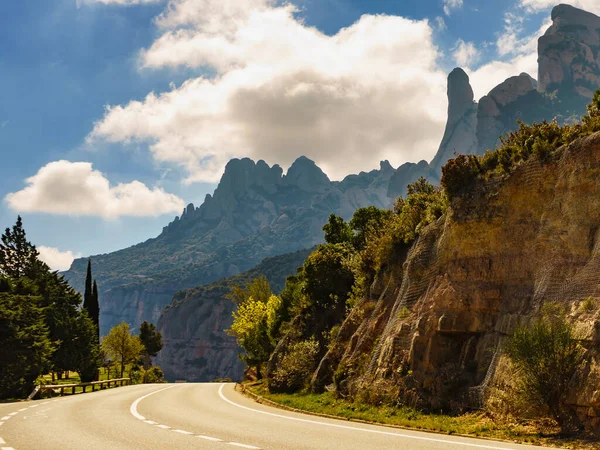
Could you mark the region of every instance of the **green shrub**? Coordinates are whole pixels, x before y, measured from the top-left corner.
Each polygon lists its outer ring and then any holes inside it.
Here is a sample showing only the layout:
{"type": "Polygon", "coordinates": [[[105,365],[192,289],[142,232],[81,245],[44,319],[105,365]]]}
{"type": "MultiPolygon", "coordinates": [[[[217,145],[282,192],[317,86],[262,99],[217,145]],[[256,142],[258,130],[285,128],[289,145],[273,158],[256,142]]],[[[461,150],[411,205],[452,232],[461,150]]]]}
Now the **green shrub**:
{"type": "Polygon", "coordinates": [[[157,366],[153,366],[144,372],[143,379],[144,384],[158,383],[164,383],[164,374],[161,368],[157,366]]]}
{"type": "Polygon", "coordinates": [[[319,347],[318,343],[313,339],[293,344],[288,352],[282,359],[269,380],[269,389],[273,392],[294,392],[305,388],[310,380],[311,375],[315,369],[319,347]]]}
{"type": "Polygon", "coordinates": [[[529,327],[521,327],[516,330],[507,348],[507,354],[516,368],[521,379],[521,391],[531,402],[547,409],[553,417],[564,430],[579,425],[577,418],[566,402],[568,390],[579,367],[583,360],[584,350],[574,337],[572,326],[566,322],[562,313],[548,314],[532,323],[529,327]]]}

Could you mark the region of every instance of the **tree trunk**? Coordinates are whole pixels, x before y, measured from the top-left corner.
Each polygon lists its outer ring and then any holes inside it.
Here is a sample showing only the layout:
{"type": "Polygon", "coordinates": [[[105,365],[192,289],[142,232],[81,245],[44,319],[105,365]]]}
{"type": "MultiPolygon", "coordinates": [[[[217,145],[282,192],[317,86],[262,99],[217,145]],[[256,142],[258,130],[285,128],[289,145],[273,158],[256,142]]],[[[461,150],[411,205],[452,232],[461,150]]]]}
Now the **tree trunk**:
{"type": "Polygon", "coordinates": [[[125,363],[123,359],[121,362],[120,374],[120,378],[123,378],[124,374],[124,369],[125,363]]]}
{"type": "Polygon", "coordinates": [[[257,380],[261,380],[262,378],[261,370],[260,365],[259,363],[257,366],[256,364],[256,374],[257,380]]]}
{"type": "Polygon", "coordinates": [[[143,363],[144,370],[147,370],[152,366],[150,354],[146,353],[144,355],[144,365],[143,363]]]}

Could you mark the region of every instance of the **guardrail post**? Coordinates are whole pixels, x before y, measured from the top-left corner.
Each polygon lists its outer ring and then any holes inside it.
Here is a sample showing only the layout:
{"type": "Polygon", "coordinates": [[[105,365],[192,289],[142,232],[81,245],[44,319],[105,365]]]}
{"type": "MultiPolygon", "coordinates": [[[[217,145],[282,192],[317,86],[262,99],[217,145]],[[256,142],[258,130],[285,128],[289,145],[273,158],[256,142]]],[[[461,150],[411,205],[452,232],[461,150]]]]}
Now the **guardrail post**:
{"type": "Polygon", "coordinates": [[[64,387],[61,387],[60,390],[60,395],[63,396],[64,394],[64,387]]]}

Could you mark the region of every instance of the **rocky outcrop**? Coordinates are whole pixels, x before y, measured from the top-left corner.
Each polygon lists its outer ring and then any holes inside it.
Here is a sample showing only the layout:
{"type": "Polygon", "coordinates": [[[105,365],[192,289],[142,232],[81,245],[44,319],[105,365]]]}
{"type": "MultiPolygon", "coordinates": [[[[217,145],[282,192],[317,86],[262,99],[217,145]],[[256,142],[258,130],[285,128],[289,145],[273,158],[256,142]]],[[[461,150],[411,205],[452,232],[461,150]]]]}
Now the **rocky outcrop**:
{"type": "Polygon", "coordinates": [[[528,323],[540,314],[544,304],[555,303],[565,307],[567,319],[576,325],[577,335],[588,352],[580,383],[574,385],[570,396],[573,407],[588,427],[600,429],[600,398],[596,384],[600,371],[598,363],[600,338],[600,304],[594,301],[591,308],[584,306],[587,298],[600,298],[600,179],[600,136],[599,132],[556,151],[549,161],[530,160],[518,167],[510,177],[481,181],[472,189],[453,200],[448,213],[425,230],[405,257],[390,262],[391,269],[375,281],[371,296],[362,302],[370,307],[357,308],[360,317],[349,317],[342,327],[337,341],[321,364],[313,380],[320,387],[332,382],[331,373],[337,372],[338,387],[350,393],[378,386],[397,390],[402,386],[417,390],[423,399],[434,407],[441,407],[444,399],[467,405],[474,396],[482,396],[498,374],[495,370],[504,339],[519,325],[528,323]]]}
{"type": "MultiPolygon", "coordinates": [[[[231,160],[227,165],[222,178],[213,195],[207,195],[203,204],[197,208],[191,204],[155,238],[121,251],[105,255],[92,256],[95,277],[100,287],[100,325],[102,334],[123,320],[137,328],[143,320],[156,322],[162,310],[172,299],[175,292],[201,285],[248,270],[265,258],[314,246],[323,240],[322,226],[332,212],[348,219],[360,207],[373,205],[383,208],[391,207],[392,199],[387,197],[389,183],[394,171],[387,161],[382,163],[380,169],[348,177],[340,182],[332,182],[309,158],[301,157],[290,168],[285,176],[278,165],[270,167],[263,161],[255,162],[247,158],[231,160]]],[[[83,289],[87,259],[77,259],[65,276],[77,290],[83,289]]]]}
{"type": "Polygon", "coordinates": [[[456,154],[473,154],[477,152],[477,105],[474,101],[474,94],[467,75],[462,69],[458,68],[452,71],[448,77],[448,118],[444,135],[436,156],[430,163],[430,168],[433,173],[439,179],[443,165],[456,154]]]}
{"type": "Polygon", "coordinates": [[[159,354],[156,361],[161,367],[169,381],[182,380],[205,382],[220,378],[227,378],[241,382],[244,370],[244,365],[238,356],[241,352],[234,338],[226,334],[225,330],[232,325],[232,313],[235,307],[232,301],[224,297],[230,293],[233,286],[243,286],[260,275],[266,276],[274,292],[278,292],[283,288],[286,277],[295,273],[297,267],[301,266],[312,250],[305,250],[267,259],[251,270],[238,275],[220,280],[209,285],[178,292],[171,303],[164,310],[158,322],[158,329],[163,337],[164,348],[159,354]]]}
{"type": "Polygon", "coordinates": [[[562,98],[569,100],[568,96],[573,95],[589,100],[600,85],[600,18],[595,15],[568,5],[563,4],[553,8],[552,17],[553,24],[539,40],[539,92],[552,92],[559,89],[562,98]]]}

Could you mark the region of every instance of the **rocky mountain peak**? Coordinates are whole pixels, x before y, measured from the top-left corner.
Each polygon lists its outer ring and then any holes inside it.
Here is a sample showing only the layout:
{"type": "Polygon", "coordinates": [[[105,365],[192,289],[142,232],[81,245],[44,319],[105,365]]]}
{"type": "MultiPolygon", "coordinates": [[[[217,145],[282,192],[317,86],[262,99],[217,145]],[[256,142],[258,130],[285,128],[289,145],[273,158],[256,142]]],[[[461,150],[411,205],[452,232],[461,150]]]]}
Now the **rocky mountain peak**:
{"type": "Polygon", "coordinates": [[[561,100],[571,100],[574,93],[589,100],[600,84],[599,67],[600,55],[600,17],[588,12],[569,5],[562,4],[555,7],[552,12],[552,18],[553,24],[539,40],[538,47],[539,60],[538,87],[539,92],[553,92],[558,89],[561,100]]]}
{"type": "Polygon", "coordinates": [[[330,182],[328,177],[314,162],[305,156],[301,156],[292,164],[283,180],[285,185],[293,185],[307,192],[318,192],[329,186],[330,182]]]}
{"type": "Polygon", "coordinates": [[[448,115],[449,121],[455,121],[464,115],[466,111],[473,107],[474,103],[474,95],[469,78],[465,71],[460,68],[456,68],[449,74],[448,79],[447,90],[449,106],[448,107],[448,115]]]}

